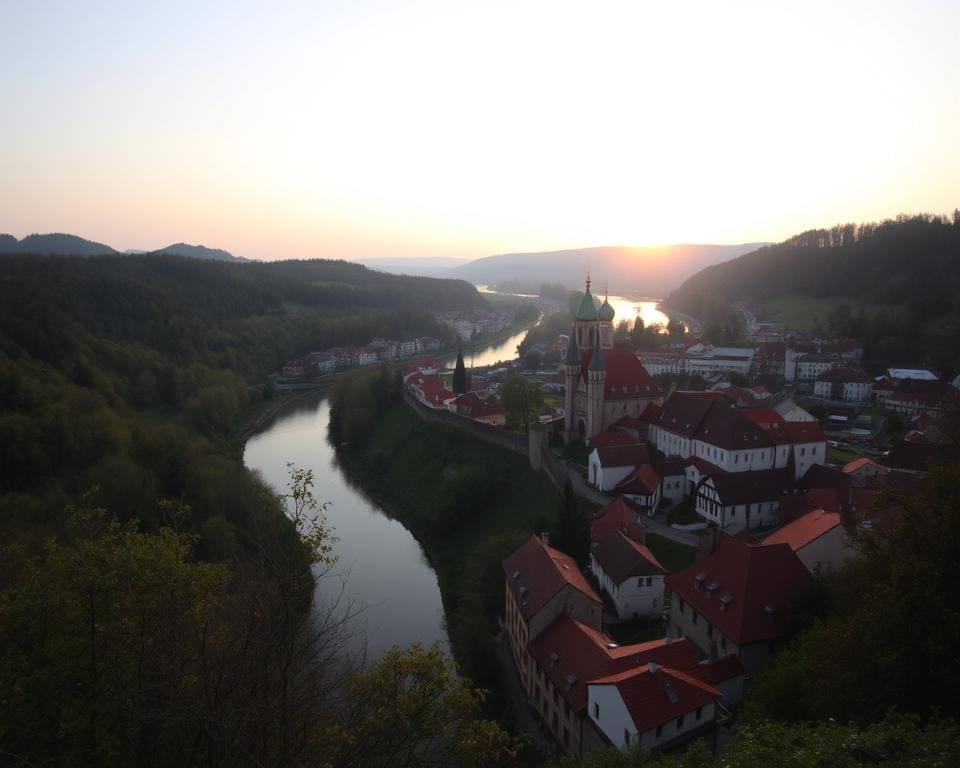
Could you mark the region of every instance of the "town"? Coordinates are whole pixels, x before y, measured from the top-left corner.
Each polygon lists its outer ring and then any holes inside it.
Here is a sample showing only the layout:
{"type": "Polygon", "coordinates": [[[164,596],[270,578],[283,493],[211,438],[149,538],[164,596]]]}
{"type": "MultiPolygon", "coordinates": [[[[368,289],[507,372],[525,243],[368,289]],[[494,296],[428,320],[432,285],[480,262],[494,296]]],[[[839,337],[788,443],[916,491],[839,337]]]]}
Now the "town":
{"type": "MultiPolygon", "coordinates": [[[[562,405],[539,404],[529,434],[544,437],[557,461],[544,470],[570,474],[581,493],[602,505],[591,521],[588,567],[550,545],[547,533],[537,533],[503,562],[505,590],[503,629],[520,687],[541,733],[549,735],[556,750],[578,757],[607,746],[670,749],[701,736],[715,749],[749,694],[752,680],[779,651],[796,600],[813,586],[816,575],[840,569],[857,552],[851,545],[852,530],[893,529],[898,509],[876,503],[886,489],[917,493],[929,465],[956,455],[935,422],[960,399],[960,378],[945,382],[931,369],[892,368],[872,376],[858,366],[863,349],[855,340],[776,332],[742,304],[749,347],[715,347],[688,333],[655,352],[615,346],[615,315],[609,304],[592,296],[589,278],[567,334],[541,346],[544,354],[564,350],[555,374],[544,377],[520,360],[493,373],[465,371],[462,355],[452,375],[433,359],[420,359],[403,367],[404,388],[418,406],[482,425],[488,434],[508,426],[500,401],[505,376],[531,377],[563,396],[562,405]],[[697,547],[694,562],[679,570],[667,570],[647,544],[648,532],[697,547]],[[649,640],[620,644],[611,634],[626,623],[644,628],[649,640]]],[[[540,451],[531,437],[530,454],[540,451]]]]}

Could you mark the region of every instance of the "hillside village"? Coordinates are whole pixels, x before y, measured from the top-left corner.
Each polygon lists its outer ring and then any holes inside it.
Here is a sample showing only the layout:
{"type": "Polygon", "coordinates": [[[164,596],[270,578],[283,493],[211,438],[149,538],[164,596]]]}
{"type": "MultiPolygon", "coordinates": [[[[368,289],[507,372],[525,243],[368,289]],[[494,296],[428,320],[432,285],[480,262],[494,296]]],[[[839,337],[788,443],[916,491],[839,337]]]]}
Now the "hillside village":
{"type": "MultiPolygon", "coordinates": [[[[813,586],[815,574],[838,569],[856,554],[850,543],[853,532],[893,528],[899,510],[876,503],[886,488],[913,492],[922,486],[928,464],[955,451],[942,441],[935,421],[958,396],[957,381],[945,382],[932,370],[892,368],[875,377],[858,367],[860,349],[855,341],[790,334],[774,340],[761,324],[751,347],[714,347],[697,338],[685,338],[656,353],[615,347],[614,310],[592,296],[589,281],[568,333],[549,345],[566,347],[553,380],[563,394],[563,406],[541,415],[539,427],[549,432],[555,456],[570,456],[577,445],[585,463],[566,458],[569,473],[581,477],[591,498],[605,501],[591,522],[590,556],[586,567],[552,546],[546,533],[533,536],[504,561],[504,634],[523,694],[538,723],[560,752],[582,757],[598,747],[635,745],[666,750],[701,735],[714,745],[749,693],[752,680],[779,650],[790,625],[795,601],[813,586]],[[647,534],[651,532],[698,546],[695,563],[668,571],[647,544],[647,534]],[[609,633],[624,622],[647,627],[656,638],[620,644],[609,633]],[[678,388],[694,373],[707,385],[697,391],[678,388]],[[840,442],[865,454],[845,457],[840,442]],[[755,382],[779,382],[783,390],[755,382]]],[[[504,419],[497,398],[500,384],[481,372],[458,393],[435,361],[421,360],[403,369],[404,387],[422,406],[502,429],[504,419]]]]}

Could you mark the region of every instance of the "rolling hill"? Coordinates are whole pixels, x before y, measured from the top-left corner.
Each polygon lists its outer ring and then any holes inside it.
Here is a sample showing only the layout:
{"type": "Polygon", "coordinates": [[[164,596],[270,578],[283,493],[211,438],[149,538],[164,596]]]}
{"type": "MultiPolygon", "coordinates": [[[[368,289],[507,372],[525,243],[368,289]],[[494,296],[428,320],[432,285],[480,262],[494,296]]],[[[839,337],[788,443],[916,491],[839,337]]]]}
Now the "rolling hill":
{"type": "Polygon", "coordinates": [[[542,282],[561,283],[572,289],[581,288],[588,268],[598,285],[607,284],[616,291],[658,295],[678,286],[683,280],[707,266],[731,259],[757,249],[764,243],[748,243],[736,245],[681,245],[638,247],[613,246],[564,250],[547,252],[501,254],[479,259],[451,270],[449,276],[492,285],[505,281],[517,281],[538,287],[542,282]]]}
{"type": "Polygon", "coordinates": [[[118,253],[116,250],[105,244],[87,240],[77,236],[63,233],[52,233],[50,234],[32,234],[20,240],[10,235],[4,234],[0,235],[0,253],[30,253],[46,255],[61,255],[92,256],[118,253]]]}

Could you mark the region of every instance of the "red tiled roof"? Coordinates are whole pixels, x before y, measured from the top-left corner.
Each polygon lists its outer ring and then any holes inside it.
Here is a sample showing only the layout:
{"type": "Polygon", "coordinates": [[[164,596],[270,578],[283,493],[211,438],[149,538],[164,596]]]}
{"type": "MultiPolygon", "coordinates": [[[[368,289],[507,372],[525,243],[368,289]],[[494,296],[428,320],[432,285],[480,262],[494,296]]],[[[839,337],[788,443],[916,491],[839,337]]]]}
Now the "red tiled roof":
{"type": "Polygon", "coordinates": [[[804,495],[804,499],[809,508],[815,509],[818,508],[831,512],[839,512],[841,507],[840,492],[835,488],[812,488],[807,490],[804,495]]]}
{"type": "MultiPolygon", "coordinates": [[[[644,367],[633,351],[626,349],[608,349],[603,351],[604,369],[606,373],[604,387],[605,399],[629,399],[645,397],[659,397],[661,393],[660,387],[644,367]]],[[[586,380],[588,370],[593,353],[592,349],[581,352],[581,376],[586,380]]]]}
{"type": "MultiPolygon", "coordinates": [[[[646,429],[646,423],[639,419],[628,416],[624,416],[610,426],[614,427],[637,430],[642,430],[646,429]]],[[[655,405],[652,403],[648,403],[648,406],[655,405]]]]}
{"type": "Polygon", "coordinates": [[[868,457],[862,457],[849,462],[842,467],[843,473],[852,474],[858,472],[860,469],[870,467],[883,472],[887,471],[886,469],[868,457]]]}
{"type": "Polygon", "coordinates": [[[441,405],[448,399],[454,397],[454,394],[444,386],[441,380],[435,375],[428,375],[424,376],[417,374],[407,382],[422,392],[427,401],[436,405],[441,405]]]}
{"type": "Polygon", "coordinates": [[[607,636],[566,614],[562,614],[529,644],[530,653],[553,683],[556,689],[570,704],[575,711],[581,710],[587,703],[587,684],[592,680],[622,671],[636,668],[650,661],[693,673],[698,666],[696,653],[687,640],[666,638],[636,645],[619,646],[607,636]],[[576,682],[567,682],[571,675],[576,682]]]}
{"type": "Polygon", "coordinates": [[[626,445],[636,445],[638,441],[634,436],[622,431],[607,430],[598,433],[589,440],[596,447],[603,446],[626,445]]]}
{"type": "Polygon", "coordinates": [[[688,568],[666,577],[666,585],[721,632],[738,644],[750,643],[778,637],[785,631],[788,611],[793,600],[813,584],[813,577],[787,544],[751,545],[721,532],[715,550],[688,568]],[[697,586],[694,579],[702,574],[697,586]]]}
{"type": "Polygon", "coordinates": [[[763,426],[773,424],[781,424],[786,423],[782,416],[772,408],[764,407],[762,408],[746,408],[742,410],[743,414],[756,424],[763,426]]]}
{"type": "Polygon", "coordinates": [[[695,434],[695,438],[728,451],[767,447],[771,447],[773,443],[765,430],[758,426],[743,414],[743,410],[717,405],[712,407],[701,422],[695,434]]]}
{"type": "MultiPolygon", "coordinates": [[[[650,413],[652,423],[665,430],[687,437],[692,437],[713,404],[711,400],[695,396],[691,393],[681,392],[674,392],[655,413],[650,413]]],[[[646,410],[643,417],[648,415],[646,410]]]]}
{"type": "Polygon", "coordinates": [[[625,494],[648,495],[654,494],[660,486],[661,478],[650,464],[642,464],[626,477],[615,487],[614,491],[625,494]]]}
{"type": "Polygon", "coordinates": [[[611,675],[593,682],[592,685],[612,685],[617,688],[638,733],[643,733],[717,700],[722,696],[716,688],[692,675],[664,666],[657,666],[653,672],[646,666],[611,675]]]}
{"type": "Polygon", "coordinates": [[[833,383],[868,383],[872,381],[872,378],[862,370],[843,366],[837,366],[821,373],[816,380],[833,383]]]}
{"type": "Polygon", "coordinates": [[[618,585],[632,577],[665,575],[666,571],[646,545],[630,539],[619,530],[615,531],[599,543],[592,553],[593,558],[603,571],[618,585]]]}
{"type": "Polygon", "coordinates": [[[819,422],[813,421],[801,421],[797,422],[786,422],[779,427],[786,432],[791,442],[795,444],[806,443],[825,442],[826,438],[820,426],[819,422]]]}
{"type": "Polygon", "coordinates": [[[603,602],[586,580],[576,563],[571,557],[543,543],[539,537],[533,536],[502,562],[509,587],[514,593],[521,615],[527,620],[534,615],[556,594],[568,585],[599,603],[603,602]]]}
{"type": "Polygon", "coordinates": [[[649,450],[646,444],[633,444],[629,445],[600,446],[595,449],[598,454],[598,458],[602,467],[635,467],[642,464],[650,464],[649,450]]]}
{"type": "Polygon", "coordinates": [[[591,541],[598,542],[603,540],[615,531],[622,531],[630,538],[640,542],[645,541],[646,529],[639,521],[639,515],[622,497],[617,497],[594,517],[591,523],[591,541]]]}
{"type": "Polygon", "coordinates": [[[690,457],[685,462],[685,466],[693,466],[699,471],[701,475],[708,475],[721,474],[725,473],[725,470],[699,457],[690,457]]]}
{"type": "Polygon", "coordinates": [[[767,536],[763,541],[763,545],[768,545],[784,543],[790,546],[793,551],[798,551],[835,528],[841,524],[840,514],[833,512],[829,512],[823,509],[819,509],[807,513],[767,536]]]}

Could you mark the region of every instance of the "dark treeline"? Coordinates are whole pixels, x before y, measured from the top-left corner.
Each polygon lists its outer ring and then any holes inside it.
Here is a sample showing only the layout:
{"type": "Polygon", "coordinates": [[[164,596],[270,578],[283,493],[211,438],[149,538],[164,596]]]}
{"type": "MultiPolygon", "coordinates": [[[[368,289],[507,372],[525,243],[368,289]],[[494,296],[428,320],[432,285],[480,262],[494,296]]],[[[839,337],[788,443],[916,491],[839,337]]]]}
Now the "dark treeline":
{"type": "Polygon", "coordinates": [[[952,373],[960,368],[960,339],[956,338],[960,322],[960,211],[949,218],[929,215],[903,216],[880,223],[838,225],[830,229],[812,230],[696,274],[670,295],[668,305],[701,318],[708,329],[737,322],[729,306],[733,301],[744,300],[758,304],[785,295],[850,298],[852,310],[839,313],[825,330],[861,338],[866,343],[866,363],[881,364],[886,361],[925,363],[952,373]],[[856,306],[861,304],[892,305],[894,309],[864,313],[856,306]]]}

